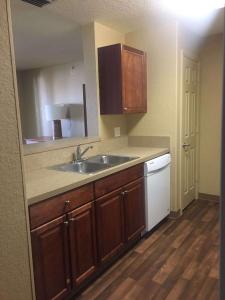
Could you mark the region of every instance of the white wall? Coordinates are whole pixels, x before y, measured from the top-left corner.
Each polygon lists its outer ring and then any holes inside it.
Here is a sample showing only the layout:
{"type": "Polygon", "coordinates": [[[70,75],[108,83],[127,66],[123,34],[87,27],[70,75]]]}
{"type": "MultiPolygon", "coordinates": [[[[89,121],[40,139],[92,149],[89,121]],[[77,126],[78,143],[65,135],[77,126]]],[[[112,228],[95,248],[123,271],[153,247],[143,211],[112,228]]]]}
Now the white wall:
{"type": "Polygon", "coordinates": [[[52,125],[51,121],[46,120],[46,112],[45,114],[46,105],[53,104],[77,104],[76,106],[70,120],[62,120],[62,129],[64,137],[80,137],[84,136],[84,126],[83,103],[83,93],[82,86],[84,82],[84,69],[83,62],[72,62],[70,63],[37,69],[18,72],[18,83],[19,87],[23,134],[24,138],[29,138],[39,136],[52,136],[52,125]]]}
{"type": "Polygon", "coordinates": [[[207,39],[200,53],[201,71],[201,85],[200,90],[201,94],[200,111],[200,179],[199,192],[214,195],[220,195],[220,168],[221,162],[220,158],[221,154],[220,152],[221,144],[221,126],[222,92],[222,85],[223,53],[223,35],[215,35],[207,39]]]}

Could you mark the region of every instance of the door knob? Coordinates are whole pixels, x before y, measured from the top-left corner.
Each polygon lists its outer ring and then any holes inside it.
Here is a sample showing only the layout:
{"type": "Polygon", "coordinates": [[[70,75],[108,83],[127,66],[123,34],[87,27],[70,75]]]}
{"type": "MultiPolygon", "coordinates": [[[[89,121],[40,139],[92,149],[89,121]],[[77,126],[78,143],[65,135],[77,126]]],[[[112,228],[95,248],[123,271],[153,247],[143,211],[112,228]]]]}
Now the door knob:
{"type": "Polygon", "coordinates": [[[188,149],[191,145],[186,143],[185,142],[182,146],[185,151],[189,150],[188,149]]]}

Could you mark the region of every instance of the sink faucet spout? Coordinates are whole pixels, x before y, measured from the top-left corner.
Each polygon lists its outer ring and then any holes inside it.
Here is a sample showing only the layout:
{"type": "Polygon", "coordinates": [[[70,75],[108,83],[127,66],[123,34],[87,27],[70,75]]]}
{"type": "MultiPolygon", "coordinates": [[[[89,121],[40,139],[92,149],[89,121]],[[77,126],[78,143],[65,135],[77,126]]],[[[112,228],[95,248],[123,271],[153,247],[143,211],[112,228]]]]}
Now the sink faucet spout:
{"type": "Polygon", "coordinates": [[[75,161],[79,161],[82,160],[83,155],[90,149],[93,149],[93,146],[88,146],[82,151],[81,152],[81,148],[79,144],[76,149],[75,156],[74,154],[75,158],[75,161]]]}

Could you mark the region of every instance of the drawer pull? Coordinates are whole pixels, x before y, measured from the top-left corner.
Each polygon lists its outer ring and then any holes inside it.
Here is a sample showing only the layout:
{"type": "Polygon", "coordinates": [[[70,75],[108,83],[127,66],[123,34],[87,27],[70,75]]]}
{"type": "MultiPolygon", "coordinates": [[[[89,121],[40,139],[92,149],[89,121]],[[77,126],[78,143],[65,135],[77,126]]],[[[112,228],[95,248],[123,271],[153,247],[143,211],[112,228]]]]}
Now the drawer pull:
{"type": "Polygon", "coordinates": [[[65,202],[65,206],[68,206],[70,204],[70,200],[66,200],[65,202]]]}

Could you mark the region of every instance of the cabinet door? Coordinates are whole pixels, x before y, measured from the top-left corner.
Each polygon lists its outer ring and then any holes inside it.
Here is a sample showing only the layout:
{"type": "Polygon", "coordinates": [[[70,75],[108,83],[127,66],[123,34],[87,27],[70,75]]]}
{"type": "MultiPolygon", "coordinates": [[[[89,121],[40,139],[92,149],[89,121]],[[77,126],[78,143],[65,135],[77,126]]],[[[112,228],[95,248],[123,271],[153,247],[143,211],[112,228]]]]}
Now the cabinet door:
{"type": "Polygon", "coordinates": [[[68,245],[67,226],[66,217],[62,216],[32,231],[31,230],[32,248],[33,253],[34,275],[37,300],[46,300],[55,299],[53,300],[63,299],[67,296],[71,288],[70,279],[68,245]]]}
{"type": "Polygon", "coordinates": [[[92,274],[96,269],[96,262],[97,258],[96,251],[96,236],[95,223],[94,208],[93,203],[89,203],[74,211],[68,214],[69,220],[70,247],[71,260],[72,264],[72,272],[73,286],[77,286],[92,274]]]}
{"type": "Polygon", "coordinates": [[[129,241],[138,236],[145,227],[145,210],[144,187],[144,180],[145,179],[141,178],[129,184],[124,187],[124,200],[125,222],[125,228],[126,240],[129,241]]]}
{"type": "Polygon", "coordinates": [[[129,46],[123,46],[122,57],[122,66],[123,88],[123,109],[124,113],[147,112],[147,89],[146,82],[147,78],[146,63],[146,54],[142,51],[128,47],[129,46]]]}
{"type": "Polygon", "coordinates": [[[99,81],[100,105],[100,114],[123,114],[122,105],[122,83],[121,60],[121,54],[122,44],[116,44],[114,45],[102,47],[98,49],[98,59],[99,81]]]}
{"type": "Polygon", "coordinates": [[[100,198],[96,202],[96,212],[97,230],[99,258],[101,263],[103,263],[108,260],[120,251],[124,244],[124,211],[122,198],[121,189],[118,190],[100,198]]]}

